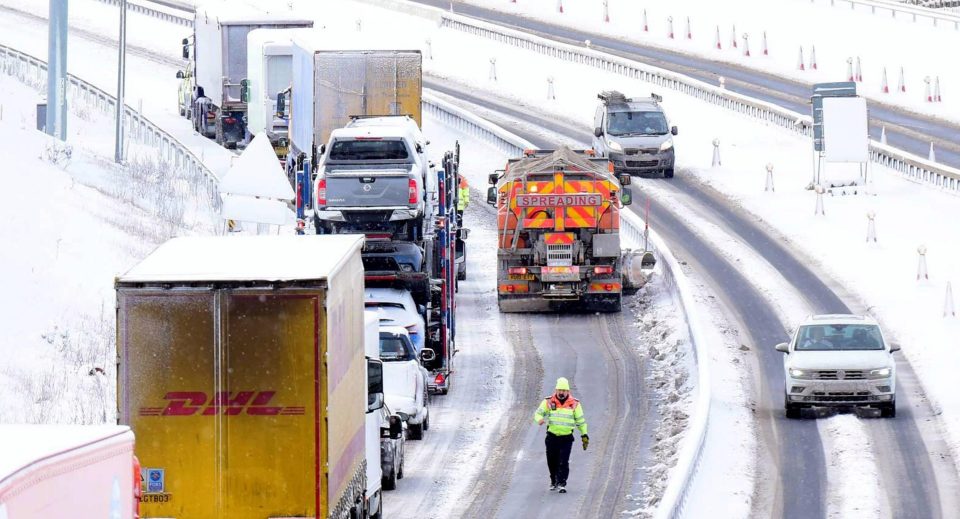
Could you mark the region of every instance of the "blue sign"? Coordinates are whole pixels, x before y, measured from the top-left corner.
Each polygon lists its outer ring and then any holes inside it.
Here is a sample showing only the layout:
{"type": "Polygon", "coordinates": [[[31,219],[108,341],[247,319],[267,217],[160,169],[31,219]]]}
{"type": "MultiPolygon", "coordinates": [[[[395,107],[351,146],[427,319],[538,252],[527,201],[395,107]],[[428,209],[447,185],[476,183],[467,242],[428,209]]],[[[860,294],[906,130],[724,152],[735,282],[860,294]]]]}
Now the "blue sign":
{"type": "Polygon", "coordinates": [[[143,493],[164,493],[165,479],[164,469],[150,468],[142,469],[141,477],[143,484],[143,493]]]}

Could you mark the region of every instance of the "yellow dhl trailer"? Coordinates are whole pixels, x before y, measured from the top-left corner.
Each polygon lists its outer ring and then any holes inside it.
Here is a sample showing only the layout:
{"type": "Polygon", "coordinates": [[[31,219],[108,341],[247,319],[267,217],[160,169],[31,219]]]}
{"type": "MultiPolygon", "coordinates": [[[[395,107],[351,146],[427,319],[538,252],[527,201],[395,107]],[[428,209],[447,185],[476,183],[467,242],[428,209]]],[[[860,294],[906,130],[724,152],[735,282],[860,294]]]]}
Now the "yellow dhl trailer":
{"type": "Polygon", "coordinates": [[[365,418],[367,384],[365,379],[362,235],[270,236],[179,238],[167,242],[117,280],[118,374],[119,423],[131,426],[137,438],[136,453],[141,462],[143,485],[141,517],[189,519],[349,518],[365,516],[365,418]]]}

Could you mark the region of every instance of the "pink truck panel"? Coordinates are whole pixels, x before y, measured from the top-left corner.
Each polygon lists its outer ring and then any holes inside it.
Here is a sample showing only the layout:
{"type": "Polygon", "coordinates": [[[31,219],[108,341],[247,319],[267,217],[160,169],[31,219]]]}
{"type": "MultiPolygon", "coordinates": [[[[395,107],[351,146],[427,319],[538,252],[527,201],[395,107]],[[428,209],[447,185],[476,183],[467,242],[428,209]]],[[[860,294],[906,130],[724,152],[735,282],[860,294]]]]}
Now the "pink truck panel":
{"type": "Polygon", "coordinates": [[[96,517],[114,519],[133,519],[135,509],[133,467],[134,434],[125,426],[35,425],[1,425],[0,430],[0,519],[24,519],[74,517],[96,517]]]}

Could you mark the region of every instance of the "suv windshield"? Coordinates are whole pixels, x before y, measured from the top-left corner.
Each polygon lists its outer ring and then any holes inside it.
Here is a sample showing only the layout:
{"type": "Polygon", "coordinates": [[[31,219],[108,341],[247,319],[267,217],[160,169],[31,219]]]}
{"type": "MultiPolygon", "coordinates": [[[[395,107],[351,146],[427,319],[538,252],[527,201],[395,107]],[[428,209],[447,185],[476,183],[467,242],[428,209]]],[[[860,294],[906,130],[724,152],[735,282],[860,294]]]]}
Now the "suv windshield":
{"type": "Polygon", "coordinates": [[[409,155],[404,140],[368,140],[337,140],[333,142],[329,155],[329,161],[358,161],[381,160],[407,160],[409,155]]]}
{"type": "Polygon", "coordinates": [[[836,350],[840,351],[863,350],[884,350],[883,343],[878,326],[872,325],[846,324],[831,324],[829,325],[814,325],[802,326],[799,331],[796,346],[796,351],[823,351],[836,350]]]}
{"type": "Polygon", "coordinates": [[[380,357],[383,362],[402,361],[411,361],[416,360],[414,349],[408,338],[402,335],[385,334],[381,334],[380,339],[380,357]]]}
{"type": "Polygon", "coordinates": [[[648,135],[665,135],[669,132],[667,122],[662,112],[648,111],[643,112],[635,111],[615,111],[613,112],[608,112],[607,129],[608,135],[613,136],[648,135]]]}

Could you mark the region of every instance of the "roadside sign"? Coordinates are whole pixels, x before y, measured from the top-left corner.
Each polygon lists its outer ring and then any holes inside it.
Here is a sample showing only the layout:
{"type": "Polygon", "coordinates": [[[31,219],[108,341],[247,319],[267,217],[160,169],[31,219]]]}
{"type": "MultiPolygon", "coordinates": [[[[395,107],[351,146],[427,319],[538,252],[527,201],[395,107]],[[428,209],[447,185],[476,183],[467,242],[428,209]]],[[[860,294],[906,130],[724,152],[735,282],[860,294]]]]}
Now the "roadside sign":
{"type": "Polygon", "coordinates": [[[856,82],[830,82],[828,83],[819,83],[813,85],[813,93],[811,97],[812,107],[814,150],[818,152],[824,152],[823,131],[823,106],[822,99],[825,97],[857,97],[856,82]]]}

